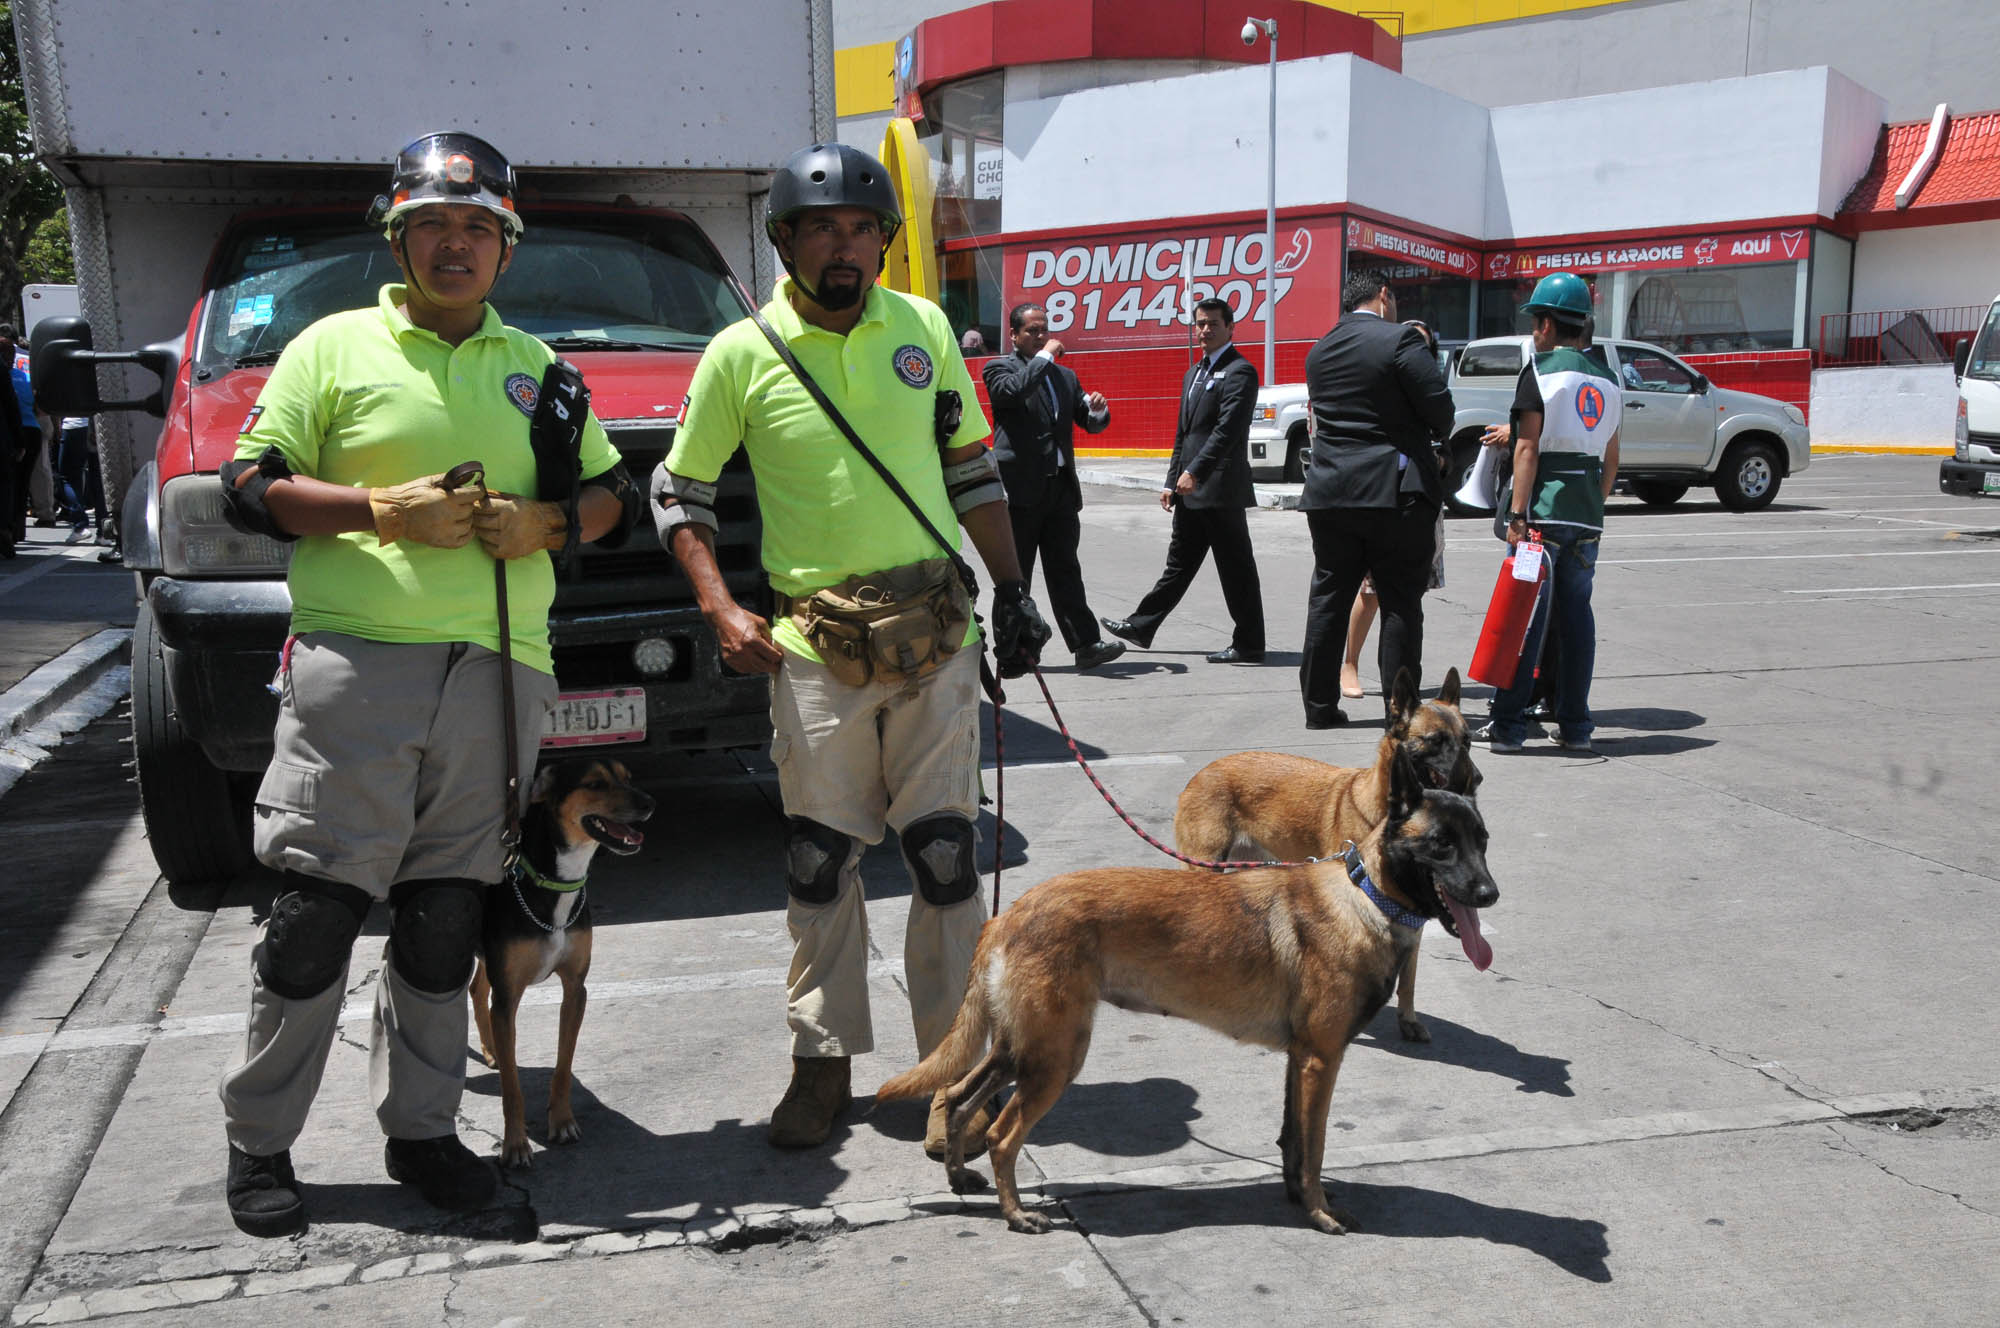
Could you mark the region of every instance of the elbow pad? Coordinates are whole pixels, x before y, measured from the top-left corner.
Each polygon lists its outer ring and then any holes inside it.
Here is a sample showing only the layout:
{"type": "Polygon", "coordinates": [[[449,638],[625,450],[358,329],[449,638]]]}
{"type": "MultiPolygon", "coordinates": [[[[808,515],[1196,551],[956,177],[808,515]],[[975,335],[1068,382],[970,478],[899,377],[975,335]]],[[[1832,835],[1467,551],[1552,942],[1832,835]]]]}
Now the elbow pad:
{"type": "Polygon", "coordinates": [[[705,526],[713,532],[720,529],[714,507],[717,496],[717,484],[710,482],[702,482],[672,473],[663,463],[654,470],[650,485],[650,503],[658,536],[663,547],[671,553],[673,532],[684,525],[697,524],[705,526]]]}
{"type": "Polygon", "coordinates": [[[642,503],[640,491],[621,460],[607,470],[582,481],[583,487],[597,487],[611,492],[620,502],[620,515],[616,524],[593,542],[601,548],[618,548],[624,544],[637,521],[642,503]]]}
{"type": "Polygon", "coordinates": [[[994,502],[1006,502],[1006,494],[990,449],[983,449],[977,456],[962,462],[944,466],[943,476],[954,511],[960,517],[979,507],[994,502]]]}
{"type": "Polygon", "coordinates": [[[287,542],[297,541],[298,536],[283,529],[278,525],[266,506],[266,494],[271,484],[294,474],[282,453],[275,447],[269,447],[255,460],[232,460],[219,467],[226,517],[237,529],[287,542]],[[238,481],[245,471],[255,471],[253,475],[239,486],[238,481]]]}

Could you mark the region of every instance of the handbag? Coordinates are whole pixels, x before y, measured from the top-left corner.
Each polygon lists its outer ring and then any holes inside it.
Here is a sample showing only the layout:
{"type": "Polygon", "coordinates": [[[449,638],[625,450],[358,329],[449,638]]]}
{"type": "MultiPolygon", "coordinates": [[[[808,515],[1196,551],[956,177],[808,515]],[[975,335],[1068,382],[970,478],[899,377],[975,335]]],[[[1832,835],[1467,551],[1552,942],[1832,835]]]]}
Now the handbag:
{"type": "Polygon", "coordinates": [[[956,653],[963,642],[971,611],[970,601],[948,560],[940,558],[853,577],[790,602],[790,611],[800,631],[838,681],[849,685],[902,680],[910,688],[956,653]]]}

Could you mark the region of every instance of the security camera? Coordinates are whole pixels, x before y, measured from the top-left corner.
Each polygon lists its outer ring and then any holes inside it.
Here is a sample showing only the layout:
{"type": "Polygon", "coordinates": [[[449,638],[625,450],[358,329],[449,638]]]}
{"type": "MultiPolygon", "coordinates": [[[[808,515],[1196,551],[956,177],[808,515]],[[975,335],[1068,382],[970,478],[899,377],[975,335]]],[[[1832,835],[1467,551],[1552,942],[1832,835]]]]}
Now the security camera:
{"type": "Polygon", "coordinates": [[[1255,44],[1259,31],[1257,23],[1253,20],[1246,20],[1240,32],[1240,36],[1244,45],[1251,46],[1255,44]]]}

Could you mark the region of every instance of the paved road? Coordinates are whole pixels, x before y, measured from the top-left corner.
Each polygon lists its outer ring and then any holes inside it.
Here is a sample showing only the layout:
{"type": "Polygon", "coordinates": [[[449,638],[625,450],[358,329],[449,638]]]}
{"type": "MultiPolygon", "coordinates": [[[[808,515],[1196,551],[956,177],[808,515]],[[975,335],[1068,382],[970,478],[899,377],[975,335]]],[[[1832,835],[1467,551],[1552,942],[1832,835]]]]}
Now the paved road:
{"type": "MultiPolygon", "coordinates": [[[[1058,1220],[1042,1238],[1007,1233],[987,1201],[959,1202],[920,1151],[920,1111],[862,1101],[828,1149],[774,1154],[761,1128],[787,1077],[781,996],[786,960],[775,782],[761,759],[691,759],[669,778],[643,854],[604,866],[591,886],[601,933],[578,1066],[581,1144],[540,1154],[486,1214],[435,1215],[385,1181],[365,1087],[365,1019],[381,926],[356,948],[350,1016],[297,1158],[315,1225],[299,1239],[257,1243],[233,1231],[219,1196],[224,1152],[212,1085],[237,1042],[262,878],[236,882],[212,914],[177,910],[150,873],[112,718],[81,735],[0,801],[8,925],[0,958],[0,1297],[18,1323],[139,1314],[145,1323],[255,1324],[325,1311],[338,1323],[923,1323],[947,1317],[1040,1323],[1239,1324],[1248,1319],[1423,1324],[1926,1324],[1990,1322],[2000,1270],[2000,1000],[1994,986],[1993,679],[2000,650],[2000,508],[1938,496],[1933,458],[1820,458],[1766,513],[1737,517],[1699,500],[1664,512],[1618,502],[1599,571],[1598,758],[1532,745],[1520,756],[1480,755],[1500,903],[1488,917],[1496,964],[1476,974],[1447,937],[1426,936],[1418,992],[1435,1042],[1406,1046],[1385,1013],[1349,1054],[1334,1101],[1326,1172],[1357,1234],[1329,1239],[1299,1223],[1274,1170],[1282,1057],[1177,1022],[1103,1009],[1083,1075],[1032,1137],[1022,1181],[1058,1220]]],[[[1048,685],[1103,778],[1139,822],[1165,834],[1178,790],[1213,755],[1264,747],[1361,764],[1380,730],[1303,731],[1294,677],[1310,550],[1296,512],[1252,514],[1275,650],[1264,668],[1206,665],[1229,628],[1211,573],[1146,651],[1082,677],[1053,660],[1048,685]]],[[[1062,869],[1161,860],[1112,817],[1067,758],[1033,687],[1016,683],[1007,726],[1007,898],[1062,869]]],[[[1165,519],[1145,492],[1091,490],[1083,557],[1097,611],[1127,612],[1160,569],[1165,519]]],[[[860,1092],[911,1061],[899,955],[906,888],[892,853],[870,854],[878,1052],[856,1062],[860,1092]]],[[[1447,588],[1428,599],[1430,672],[1469,657],[1498,556],[1479,522],[1449,526],[1447,588]]],[[[522,1023],[532,1133],[554,1049],[554,992],[540,988],[522,1023]]],[[[500,1130],[495,1077],[475,1064],[460,1128],[484,1144],[500,1130]]]]}

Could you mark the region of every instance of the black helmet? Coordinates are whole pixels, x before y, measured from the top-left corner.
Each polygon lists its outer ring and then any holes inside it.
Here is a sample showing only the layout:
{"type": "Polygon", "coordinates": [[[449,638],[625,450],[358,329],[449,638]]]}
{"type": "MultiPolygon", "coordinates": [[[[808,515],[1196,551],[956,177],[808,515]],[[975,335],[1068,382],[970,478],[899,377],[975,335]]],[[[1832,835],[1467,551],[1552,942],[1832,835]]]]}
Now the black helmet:
{"type": "Polygon", "coordinates": [[[515,178],[510,163],[496,148],[476,136],[455,131],[425,134],[406,146],[397,157],[389,194],[376,197],[368,213],[369,223],[383,225],[386,237],[394,238],[396,220],[413,210],[430,203],[466,203],[483,207],[499,216],[510,242],[518,240],[525,228],[516,210],[515,178]]]}
{"type": "Polygon", "coordinates": [[[816,144],[793,154],[774,175],[768,201],[767,234],[775,245],[777,223],[788,222],[807,209],[826,207],[861,207],[873,211],[881,222],[885,246],[899,230],[903,220],[897,196],[887,170],[877,158],[846,144],[816,144]]]}

